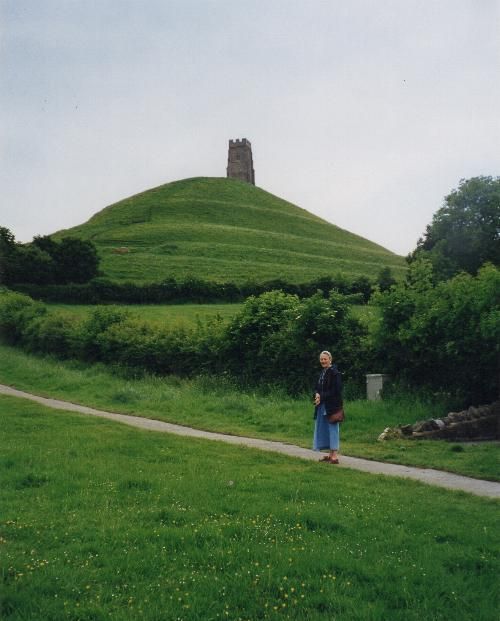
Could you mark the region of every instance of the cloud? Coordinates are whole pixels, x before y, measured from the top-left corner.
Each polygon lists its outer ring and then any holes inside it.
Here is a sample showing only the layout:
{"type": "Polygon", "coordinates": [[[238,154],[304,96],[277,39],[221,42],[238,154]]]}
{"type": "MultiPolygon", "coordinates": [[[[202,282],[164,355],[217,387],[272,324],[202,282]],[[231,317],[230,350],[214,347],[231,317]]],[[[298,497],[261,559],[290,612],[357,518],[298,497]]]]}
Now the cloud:
{"type": "Polygon", "coordinates": [[[496,3],[459,0],[434,3],[359,0],[354,2],[282,1],[242,3],[225,1],[51,1],[2,3],[2,21],[6,24],[1,41],[2,72],[0,98],[2,225],[10,227],[20,241],[80,223],[111,202],[161,183],[190,176],[225,176],[228,138],[247,137],[252,141],[258,185],[350,230],[405,255],[411,249],[445,196],[463,177],[497,173],[500,167],[498,105],[498,9],[496,3]]]}

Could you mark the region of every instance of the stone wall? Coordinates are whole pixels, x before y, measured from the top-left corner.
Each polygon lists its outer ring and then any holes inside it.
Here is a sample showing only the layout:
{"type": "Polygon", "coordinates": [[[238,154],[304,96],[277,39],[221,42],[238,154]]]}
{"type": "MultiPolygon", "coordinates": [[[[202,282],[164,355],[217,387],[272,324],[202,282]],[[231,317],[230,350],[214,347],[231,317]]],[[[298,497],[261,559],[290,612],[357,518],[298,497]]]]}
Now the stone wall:
{"type": "Polygon", "coordinates": [[[419,421],[412,425],[406,425],[393,428],[386,428],[378,439],[381,441],[396,438],[419,439],[438,439],[467,441],[472,440],[491,440],[500,439],[500,400],[492,404],[475,407],[470,407],[466,410],[459,412],[452,412],[440,419],[430,419],[423,421],[419,421]]]}

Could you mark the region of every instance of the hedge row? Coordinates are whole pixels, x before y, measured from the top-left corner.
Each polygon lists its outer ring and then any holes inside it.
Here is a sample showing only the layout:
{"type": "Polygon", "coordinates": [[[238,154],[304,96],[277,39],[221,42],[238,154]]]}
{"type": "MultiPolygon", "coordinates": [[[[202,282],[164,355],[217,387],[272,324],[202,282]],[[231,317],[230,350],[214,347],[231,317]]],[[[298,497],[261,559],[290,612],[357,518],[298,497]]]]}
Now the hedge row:
{"type": "Polygon", "coordinates": [[[296,393],[306,389],[316,374],[318,352],[325,348],[333,352],[345,377],[352,384],[361,385],[365,373],[375,369],[390,373],[394,378],[432,394],[437,390],[458,406],[491,402],[499,397],[500,359],[500,270],[492,265],[485,265],[476,276],[461,274],[448,281],[435,284],[431,264],[421,259],[410,266],[406,281],[377,296],[381,312],[380,324],[369,346],[363,327],[351,315],[346,297],[333,290],[327,298],[320,292],[306,299],[279,290],[248,298],[239,312],[228,324],[218,320],[198,324],[191,329],[171,330],[147,323],[121,308],[112,306],[97,307],[88,318],[77,320],[19,293],[0,293],[0,336],[6,341],[35,351],[140,369],[153,373],[182,375],[224,373],[246,384],[280,385],[290,392],[296,393]]]}
{"type": "Polygon", "coordinates": [[[162,282],[142,285],[131,283],[118,283],[99,278],[84,284],[52,285],[20,284],[10,287],[28,295],[34,299],[57,303],[94,304],[112,303],[121,304],[188,303],[241,302],[252,295],[257,296],[269,291],[278,290],[303,298],[310,297],[320,290],[327,296],[334,289],[345,295],[355,296],[356,303],[366,303],[372,293],[372,282],[366,277],[348,280],[340,276],[319,278],[308,283],[300,284],[287,283],[281,280],[274,280],[261,283],[250,283],[239,285],[232,283],[217,283],[194,278],[178,281],[174,279],[168,279],[162,282]]]}
{"type": "Polygon", "coordinates": [[[56,310],[49,310],[44,304],[19,293],[0,293],[0,335],[5,342],[23,347],[32,352],[50,353],[62,358],[77,358],[89,362],[100,361],[107,364],[136,369],[155,374],[173,374],[184,376],[207,374],[226,374],[241,384],[279,386],[294,394],[310,389],[317,372],[319,351],[326,348],[334,352],[346,377],[353,383],[361,383],[362,374],[366,373],[367,356],[363,354],[364,330],[359,322],[350,316],[348,303],[343,295],[333,292],[326,299],[321,293],[305,299],[278,291],[250,297],[229,324],[215,319],[189,329],[183,328],[171,329],[145,322],[130,312],[115,306],[99,306],[86,318],[78,319],[56,310]]]}

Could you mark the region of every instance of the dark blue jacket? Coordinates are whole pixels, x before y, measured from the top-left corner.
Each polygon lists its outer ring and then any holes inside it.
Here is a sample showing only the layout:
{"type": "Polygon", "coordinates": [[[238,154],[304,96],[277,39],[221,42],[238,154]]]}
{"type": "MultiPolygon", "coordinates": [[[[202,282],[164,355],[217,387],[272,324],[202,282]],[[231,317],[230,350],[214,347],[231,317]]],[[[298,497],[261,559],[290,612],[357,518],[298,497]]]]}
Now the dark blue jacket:
{"type": "MultiPolygon", "coordinates": [[[[342,407],[342,382],[341,375],[336,365],[333,365],[325,370],[327,371],[321,373],[316,384],[314,394],[319,393],[320,397],[320,404],[325,406],[327,414],[329,414],[338,410],[342,407]]],[[[317,408],[315,408],[315,416],[317,408]]]]}

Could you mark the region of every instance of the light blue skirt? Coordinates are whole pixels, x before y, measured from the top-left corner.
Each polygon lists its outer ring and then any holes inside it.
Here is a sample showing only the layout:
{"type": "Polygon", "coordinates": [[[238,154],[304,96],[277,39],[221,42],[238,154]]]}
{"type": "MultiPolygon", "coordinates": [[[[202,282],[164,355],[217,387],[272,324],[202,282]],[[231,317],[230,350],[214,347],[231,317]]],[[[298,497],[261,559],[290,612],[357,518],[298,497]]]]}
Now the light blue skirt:
{"type": "Polygon", "coordinates": [[[339,430],[339,423],[331,424],[326,420],[326,411],[324,405],[320,405],[317,409],[317,414],[315,422],[313,445],[313,450],[318,451],[327,449],[332,450],[338,450],[339,448],[340,435],[339,430]]]}

